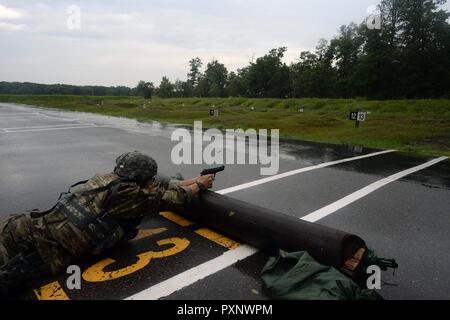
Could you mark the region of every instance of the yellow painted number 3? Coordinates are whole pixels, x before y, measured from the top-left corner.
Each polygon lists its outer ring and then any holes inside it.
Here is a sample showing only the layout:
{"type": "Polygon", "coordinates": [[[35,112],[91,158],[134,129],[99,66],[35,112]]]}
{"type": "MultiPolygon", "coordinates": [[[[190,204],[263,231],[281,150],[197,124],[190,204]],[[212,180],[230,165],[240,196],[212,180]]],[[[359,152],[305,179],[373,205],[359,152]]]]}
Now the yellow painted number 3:
{"type": "Polygon", "coordinates": [[[126,276],[144,268],[150,263],[152,259],[167,257],[178,253],[186,249],[189,245],[190,241],[184,238],[179,238],[175,237],[172,238],[161,240],[156,243],[160,246],[171,244],[174,244],[171,248],[161,251],[150,251],[137,255],[138,260],[136,263],[120,269],[112,271],[104,271],[105,268],[115,262],[115,260],[109,258],[101,261],[86,269],[82,275],[84,280],[90,282],[102,282],[117,279],[126,276]]]}

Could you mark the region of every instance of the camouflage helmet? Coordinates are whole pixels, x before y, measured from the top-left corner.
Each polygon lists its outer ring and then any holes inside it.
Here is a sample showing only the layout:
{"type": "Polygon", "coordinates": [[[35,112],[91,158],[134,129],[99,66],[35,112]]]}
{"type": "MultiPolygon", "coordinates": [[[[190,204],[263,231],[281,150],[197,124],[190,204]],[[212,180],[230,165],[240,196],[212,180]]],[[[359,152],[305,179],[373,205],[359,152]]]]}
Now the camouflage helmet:
{"type": "Polygon", "coordinates": [[[116,160],[116,165],[113,171],[122,178],[128,180],[140,182],[144,182],[155,176],[157,172],[157,164],[155,160],[149,156],[137,151],[129,152],[120,155],[116,160]]]}

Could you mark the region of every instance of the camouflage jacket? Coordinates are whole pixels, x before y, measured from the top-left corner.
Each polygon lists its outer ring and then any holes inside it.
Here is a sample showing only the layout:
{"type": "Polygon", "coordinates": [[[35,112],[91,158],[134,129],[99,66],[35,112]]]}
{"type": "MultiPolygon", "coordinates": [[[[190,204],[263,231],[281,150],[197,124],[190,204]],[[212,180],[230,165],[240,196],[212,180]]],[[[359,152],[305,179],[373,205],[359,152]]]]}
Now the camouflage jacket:
{"type": "MultiPolygon", "coordinates": [[[[131,232],[135,229],[143,217],[165,211],[173,211],[182,208],[184,204],[190,202],[193,196],[190,188],[180,186],[180,182],[176,180],[171,180],[165,183],[155,182],[149,185],[142,187],[133,182],[122,182],[116,196],[108,206],[108,217],[112,217],[122,226],[131,225],[131,232]]],[[[87,254],[98,254],[102,251],[93,247],[88,235],[73,224],[67,217],[54,208],[42,218],[46,230],[51,236],[52,240],[56,240],[69,254],[71,259],[81,257],[87,254]]],[[[102,210],[109,191],[108,190],[88,196],[82,196],[78,198],[79,202],[93,214],[98,215],[102,210]]],[[[74,193],[90,190],[106,185],[119,178],[115,173],[96,175],[74,191],[74,193]]],[[[121,242],[130,238],[129,232],[125,228],[121,228],[120,232],[104,246],[110,248],[121,242]]],[[[58,269],[57,264],[51,269],[58,269]]],[[[58,263],[54,258],[52,264],[58,263]]],[[[136,235],[132,233],[131,238],[136,235]]]]}
{"type": "MultiPolygon", "coordinates": [[[[167,211],[179,209],[186,203],[191,201],[192,197],[192,193],[190,188],[181,187],[179,181],[175,180],[171,180],[166,182],[155,182],[145,187],[140,187],[136,182],[126,182],[122,183],[117,196],[110,205],[108,211],[108,215],[118,219],[141,218],[147,215],[157,213],[161,211],[167,211]]],[[[94,189],[108,184],[113,181],[119,179],[115,173],[109,174],[99,174],[94,176],[78,189],[74,191],[75,193],[94,189]]],[[[88,196],[81,198],[82,204],[89,208],[92,213],[97,214],[102,210],[105,201],[109,191],[104,191],[90,197],[88,196]]]]}

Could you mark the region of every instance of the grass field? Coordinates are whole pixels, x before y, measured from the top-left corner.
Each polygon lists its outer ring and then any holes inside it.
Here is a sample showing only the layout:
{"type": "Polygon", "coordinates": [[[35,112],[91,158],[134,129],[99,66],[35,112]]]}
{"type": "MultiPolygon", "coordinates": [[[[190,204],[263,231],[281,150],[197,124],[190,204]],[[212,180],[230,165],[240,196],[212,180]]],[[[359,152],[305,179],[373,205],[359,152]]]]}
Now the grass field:
{"type": "Polygon", "coordinates": [[[211,98],[183,98],[163,99],[155,98],[147,100],[136,97],[47,96],[0,95],[0,102],[12,102],[56,108],[64,110],[80,111],[132,118],[142,121],[155,120],[180,124],[193,125],[193,120],[203,120],[203,127],[215,127],[221,129],[232,128],[279,129],[281,137],[306,140],[356,145],[379,148],[391,148],[411,152],[450,156],[450,100],[404,100],[382,101],[336,99],[283,99],[211,98]],[[358,130],[353,122],[348,119],[349,111],[368,111],[367,121],[362,123],[358,130]],[[208,112],[213,104],[220,109],[220,117],[211,117],[208,112]]]}

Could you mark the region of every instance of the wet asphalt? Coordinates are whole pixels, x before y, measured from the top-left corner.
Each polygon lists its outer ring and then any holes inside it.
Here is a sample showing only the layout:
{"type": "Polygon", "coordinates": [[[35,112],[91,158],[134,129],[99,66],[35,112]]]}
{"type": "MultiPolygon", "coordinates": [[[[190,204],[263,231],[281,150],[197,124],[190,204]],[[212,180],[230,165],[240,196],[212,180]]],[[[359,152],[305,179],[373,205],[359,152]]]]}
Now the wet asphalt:
{"type": "MultiPolygon", "coordinates": [[[[185,177],[198,175],[205,165],[175,165],[170,160],[171,151],[176,142],[171,142],[170,137],[176,127],[155,122],[141,123],[128,119],[36,108],[21,105],[0,103],[0,217],[36,208],[45,209],[52,206],[60,193],[73,183],[88,178],[96,173],[112,171],[115,157],[126,151],[139,150],[151,154],[159,164],[159,171],[167,174],[180,173],[185,177]]],[[[409,175],[382,188],[322,219],[318,223],[357,234],[382,256],[396,258],[400,266],[395,274],[384,272],[381,293],[386,299],[450,299],[450,159],[409,175]]],[[[81,290],[66,289],[66,275],[38,280],[15,298],[36,299],[35,289],[57,280],[70,299],[123,299],[220,255],[228,249],[196,234],[199,225],[183,227],[160,216],[148,218],[140,228],[165,230],[160,233],[128,244],[104,257],[93,257],[79,262],[82,271],[105,258],[116,260],[109,268],[116,270],[137,262],[137,254],[165,249],[171,245],[157,245],[157,241],[170,238],[186,239],[189,244],[185,250],[162,259],[154,259],[143,269],[117,279],[99,282],[83,281],[81,290]]],[[[380,179],[431,160],[434,157],[394,152],[303,173],[229,194],[229,196],[285,213],[299,218],[338,200],[380,179]]],[[[263,253],[257,254],[174,293],[165,299],[267,299],[258,276],[268,257],[263,253]]],[[[280,150],[280,173],[322,163],[377,152],[373,149],[306,142],[283,141],[280,150]]],[[[225,171],[218,175],[214,189],[219,190],[261,178],[259,165],[228,165],[225,171]]]]}

